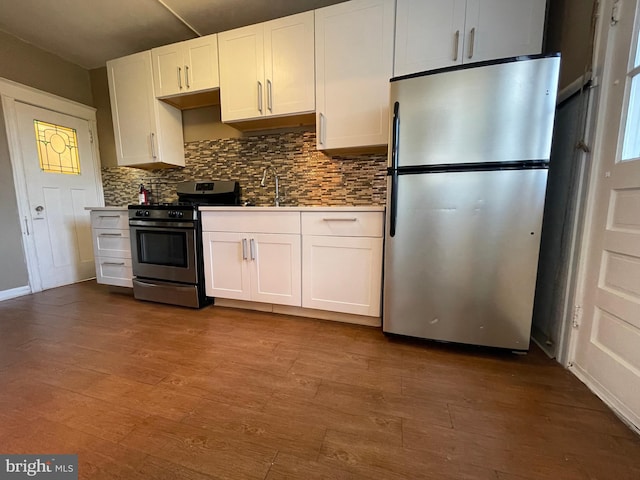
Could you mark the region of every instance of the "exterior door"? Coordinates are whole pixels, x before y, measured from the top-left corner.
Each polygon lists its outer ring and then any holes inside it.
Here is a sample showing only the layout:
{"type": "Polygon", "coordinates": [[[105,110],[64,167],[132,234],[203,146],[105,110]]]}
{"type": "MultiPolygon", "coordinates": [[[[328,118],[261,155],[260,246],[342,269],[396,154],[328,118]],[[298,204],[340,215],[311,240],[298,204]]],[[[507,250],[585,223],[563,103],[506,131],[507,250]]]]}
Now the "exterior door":
{"type": "Polygon", "coordinates": [[[638,0],[618,2],[618,21],[609,22],[614,1],[604,2],[602,14],[603,25],[600,35],[604,44],[600,53],[604,67],[596,127],[597,135],[594,160],[598,166],[593,173],[588,211],[586,262],[583,272],[581,316],[576,314],[575,334],[572,339],[573,350],[569,364],[576,373],[625,418],[640,428],[640,303],[640,134],[640,49],[638,45],[638,0]]]}
{"type": "Polygon", "coordinates": [[[19,141],[22,152],[30,216],[26,219],[34,239],[42,290],[76,282],[94,277],[95,273],[89,211],[84,208],[100,205],[89,123],[85,120],[22,103],[16,102],[19,141]]]}

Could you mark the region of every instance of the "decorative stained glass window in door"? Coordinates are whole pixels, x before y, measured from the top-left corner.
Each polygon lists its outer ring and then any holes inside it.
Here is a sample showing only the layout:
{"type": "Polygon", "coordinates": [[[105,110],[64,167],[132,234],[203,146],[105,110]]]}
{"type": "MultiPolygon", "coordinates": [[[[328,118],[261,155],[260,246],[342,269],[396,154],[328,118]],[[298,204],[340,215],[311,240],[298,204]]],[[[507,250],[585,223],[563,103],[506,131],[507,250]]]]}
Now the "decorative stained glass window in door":
{"type": "Polygon", "coordinates": [[[80,175],[80,170],[77,136],[75,129],[49,123],[44,121],[34,120],[35,129],[39,160],[41,169],[46,172],[55,173],[71,174],[80,175]]]}

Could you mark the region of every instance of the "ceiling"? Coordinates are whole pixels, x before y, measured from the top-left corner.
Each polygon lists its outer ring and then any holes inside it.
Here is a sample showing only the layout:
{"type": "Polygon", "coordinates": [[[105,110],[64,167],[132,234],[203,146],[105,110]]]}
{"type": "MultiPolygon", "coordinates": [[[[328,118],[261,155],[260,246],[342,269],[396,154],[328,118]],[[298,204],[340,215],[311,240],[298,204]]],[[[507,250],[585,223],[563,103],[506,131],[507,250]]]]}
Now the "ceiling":
{"type": "Polygon", "coordinates": [[[337,3],[345,0],[53,0],[0,0],[0,30],[87,69],[102,67],[107,60],[159,46],[269,20],[337,3]]]}

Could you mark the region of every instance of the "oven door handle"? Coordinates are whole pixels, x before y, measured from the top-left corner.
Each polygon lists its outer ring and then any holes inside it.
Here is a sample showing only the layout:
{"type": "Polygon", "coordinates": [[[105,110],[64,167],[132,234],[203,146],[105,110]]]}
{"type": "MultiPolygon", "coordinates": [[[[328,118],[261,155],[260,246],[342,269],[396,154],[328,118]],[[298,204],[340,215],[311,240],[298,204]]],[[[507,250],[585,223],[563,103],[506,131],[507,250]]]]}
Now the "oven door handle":
{"type": "Polygon", "coordinates": [[[156,228],[165,230],[180,229],[192,229],[196,226],[195,222],[169,222],[142,220],[133,220],[133,219],[129,221],[129,226],[138,227],[152,228],[156,228]]]}

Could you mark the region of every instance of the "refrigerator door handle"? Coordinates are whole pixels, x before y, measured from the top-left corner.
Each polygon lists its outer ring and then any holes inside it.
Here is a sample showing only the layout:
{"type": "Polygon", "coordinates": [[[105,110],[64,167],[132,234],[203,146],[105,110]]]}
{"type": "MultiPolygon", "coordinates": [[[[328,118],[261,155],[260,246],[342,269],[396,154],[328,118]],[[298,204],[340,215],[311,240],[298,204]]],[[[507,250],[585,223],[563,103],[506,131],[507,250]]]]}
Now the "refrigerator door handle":
{"type": "Polygon", "coordinates": [[[393,121],[392,138],[391,161],[391,180],[390,203],[390,236],[394,238],[396,230],[397,208],[398,180],[398,156],[399,134],[399,102],[395,102],[394,107],[393,121]]]}

